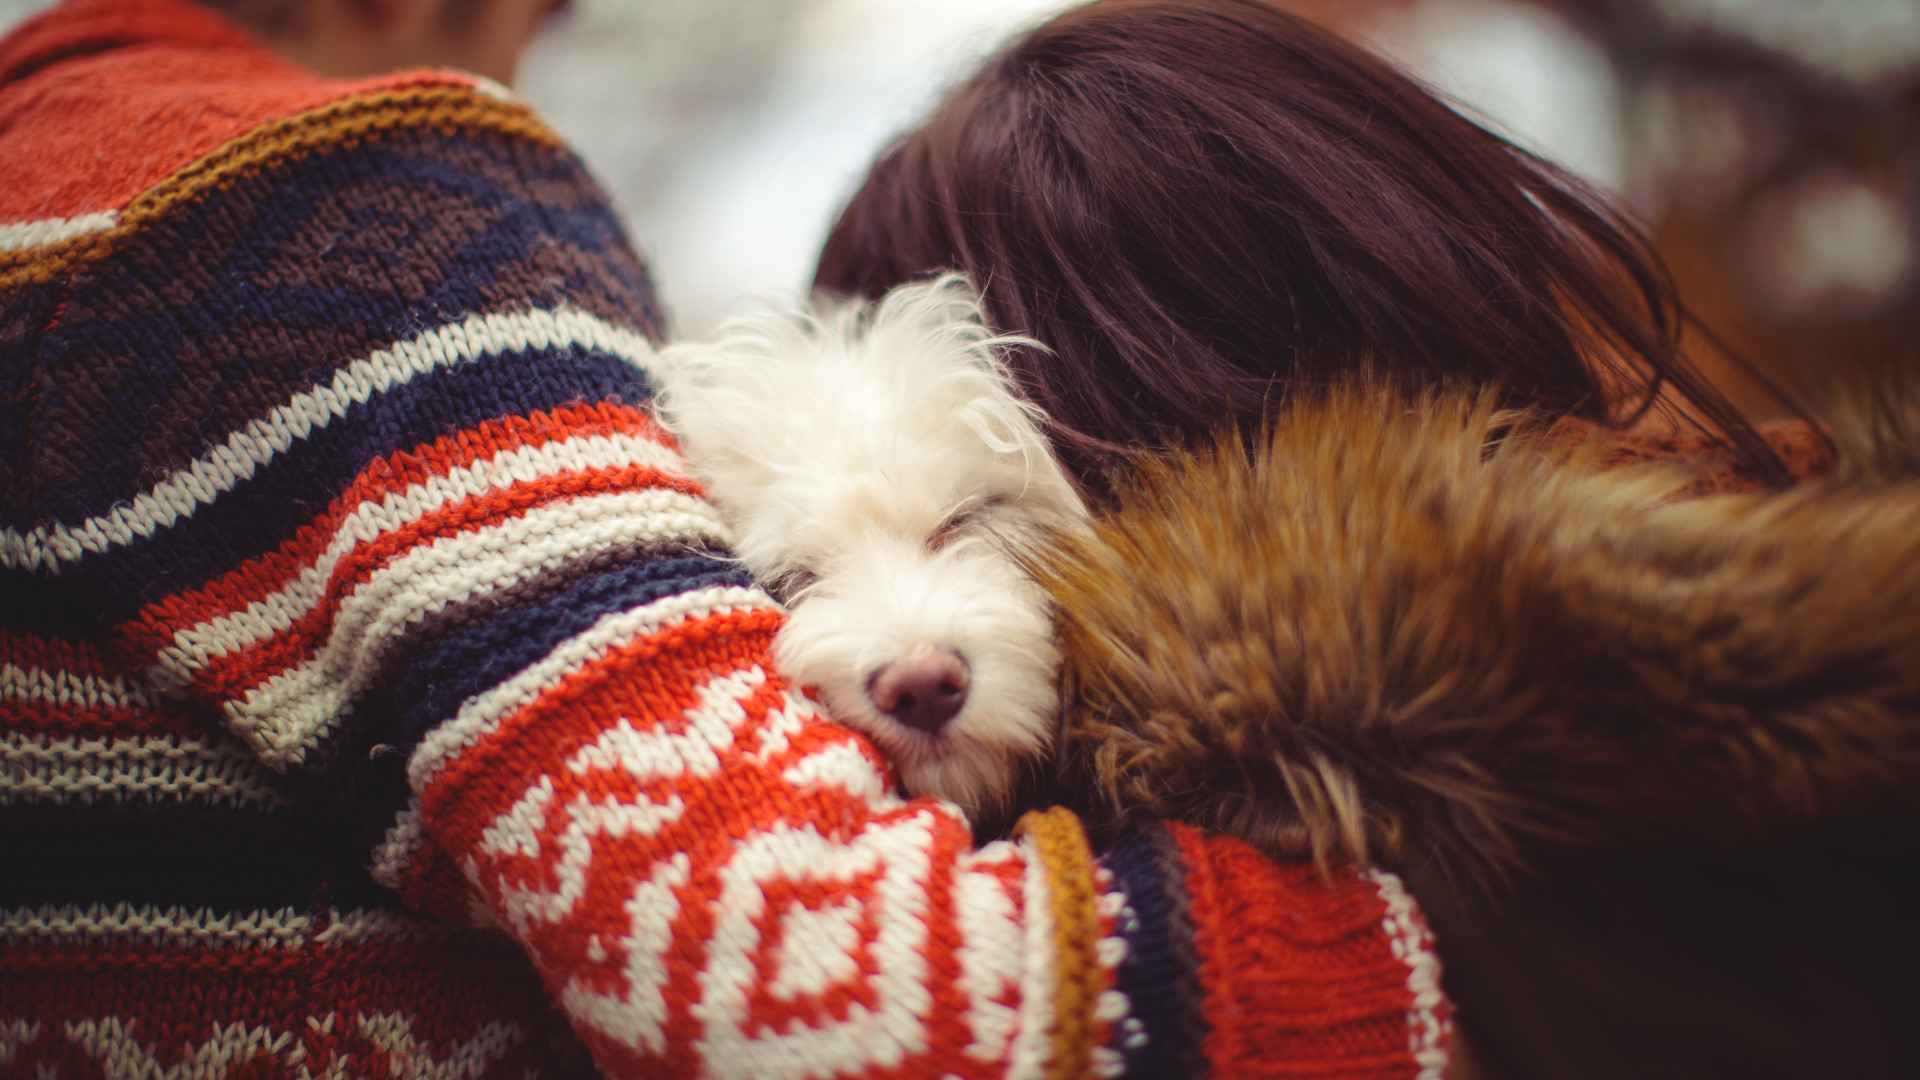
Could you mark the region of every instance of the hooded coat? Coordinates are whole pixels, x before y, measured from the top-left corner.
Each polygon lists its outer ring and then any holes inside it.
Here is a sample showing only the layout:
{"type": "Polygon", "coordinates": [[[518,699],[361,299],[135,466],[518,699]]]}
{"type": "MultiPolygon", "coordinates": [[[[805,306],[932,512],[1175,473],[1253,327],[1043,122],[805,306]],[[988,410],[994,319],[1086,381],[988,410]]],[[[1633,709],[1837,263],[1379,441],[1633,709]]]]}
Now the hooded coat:
{"type": "Polygon", "coordinates": [[[1902,1072],[1896,1041],[1920,938],[1900,919],[1920,805],[1920,417],[1910,388],[1887,383],[1832,421],[1839,466],[1788,491],[1700,494],[1725,485],[1672,465],[1613,466],[1620,448],[1496,410],[1488,396],[1396,393],[1359,384],[1299,397],[1278,411],[1262,439],[1223,437],[1213,448],[1148,466],[1089,534],[1058,537],[1035,567],[1058,603],[1065,656],[1061,778],[1097,821],[1172,816],[1237,833],[1269,850],[1401,869],[1432,917],[1461,1021],[1495,1076],[1893,1075],[1902,1072]]]}

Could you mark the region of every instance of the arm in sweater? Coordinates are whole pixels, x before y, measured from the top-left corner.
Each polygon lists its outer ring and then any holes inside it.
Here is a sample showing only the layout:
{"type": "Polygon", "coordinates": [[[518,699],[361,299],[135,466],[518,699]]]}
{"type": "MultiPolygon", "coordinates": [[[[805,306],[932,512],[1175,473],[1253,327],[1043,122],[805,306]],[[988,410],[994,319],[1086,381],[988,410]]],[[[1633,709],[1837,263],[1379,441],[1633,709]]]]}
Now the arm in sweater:
{"type": "Polygon", "coordinates": [[[722,555],[723,532],[647,411],[652,296],[613,215],[577,162],[519,106],[444,85],[360,94],[256,131],[174,178],[97,240],[4,267],[27,308],[43,311],[21,484],[0,542],[0,570],[32,615],[103,637],[160,692],[192,698],[371,850],[377,876],[420,908],[497,925],[520,941],[609,1075],[917,1076],[1247,1075],[1317,1062],[1404,1075],[1440,1061],[1443,1017],[1417,916],[1391,879],[1349,876],[1330,883],[1188,830],[1152,830],[1095,860],[1071,815],[1036,815],[1017,840],[973,850],[966,823],[943,805],[898,800],[872,747],[826,720],[767,660],[782,613],[722,555]]]}

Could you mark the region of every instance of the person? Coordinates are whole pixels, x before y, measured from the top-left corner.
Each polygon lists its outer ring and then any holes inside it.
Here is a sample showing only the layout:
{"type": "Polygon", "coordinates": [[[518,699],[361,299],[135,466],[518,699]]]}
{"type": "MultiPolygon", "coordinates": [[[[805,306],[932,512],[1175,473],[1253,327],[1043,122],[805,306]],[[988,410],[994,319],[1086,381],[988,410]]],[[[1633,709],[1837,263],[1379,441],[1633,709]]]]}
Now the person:
{"type": "Polygon", "coordinates": [[[1806,420],[1756,429],[1695,369],[1681,347],[1686,312],[1640,232],[1568,174],[1459,115],[1388,62],[1262,0],[1102,0],[1061,13],[999,50],[879,156],[828,233],[814,279],[824,292],[870,296],[937,271],[962,270],[981,286],[991,327],[1045,343],[1008,356],[1024,392],[1050,416],[1056,449],[1101,512],[1100,541],[1042,562],[1059,607],[1073,682],[1061,768],[1115,811],[1195,812],[1348,865],[1391,861],[1431,916],[1461,1031],[1456,1045],[1491,1076],[1899,1075],[1904,982],[1920,943],[1895,914],[1910,897],[1912,745],[1910,626],[1899,606],[1917,600],[1909,516],[1839,493],[1845,516],[1802,532],[1808,509],[1756,540],[1753,576],[1712,576],[1724,537],[1637,530],[1645,500],[1552,459],[1665,464],[1699,493],[1774,492],[1832,469],[1831,440],[1806,420]],[[1518,874],[1501,828],[1540,806],[1579,810],[1605,844],[1536,843],[1518,874]],[[1843,700],[1816,722],[1836,738],[1737,730],[1751,714],[1843,700]],[[1445,757],[1407,783],[1396,769],[1435,736],[1407,727],[1421,717],[1446,726],[1445,757]],[[1728,761],[1777,780],[1781,800],[1729,780],[1728,761]],[[1871,561],[1813,540],[1872,531],[1871,561]],[[1487,419],[1494,405],[1531,415],[1519,428],[1487,419]],[[1293,806],[1291,818],[1262,819],[1262,800],[1293,806]],[[1541,755],[1502,773],[1514,745],[1541,755]]]}
{"type": "Polygon", "coordinates": [[[373,1076],[1257,1076],[1293,1070],[1432,1077],[1448,1066],[1448,1012],[1418,907],[1393,875],[1269,860],[1242,843],[1178,825],[1148,825],[1094,851],[1078,818],[1057,809],[1026,817],[1014,838],[979,848],[951,806],[899,799],[874,748],[828,720],[768,659],[782,612],[724,557],[725,536],[648,412],[647,364],[663,325],[644,267],[582,163],[504,87],[542,0],[65,0],[0,41],[0,866],[0,1061],[8,1073],[373,1076]]]}
{"type": "MultiPolygon", "coordinates": [[[[816,288],[866,297],[944,267],[965,270],[980,286],[995,322],[1033,335],[1052,351],[1020,369],[1026,391],[1049,416],[1068,467],[1094,488],[1117,456],[1182,444],[1225,423],[1257,428],[1277,384],[1326,383],[1365,356],[1376,371],[1419,385],[1498,386],[1507,402],[1621,429],[1652,415],[1656,434],[1718,447],[1755,481],[1783,483],[1792,470],[1680,351],[1683,310],[1641,233],[1573,176],[1468,120],[1397,69],[1346,40],[1259,0],[1111,0],[1070,9],[1000,52],[878,158],[829,233],[816,267],[816,288]]],[[[1787,436],[1802,472],[1820,454],[1787,436]]]]}

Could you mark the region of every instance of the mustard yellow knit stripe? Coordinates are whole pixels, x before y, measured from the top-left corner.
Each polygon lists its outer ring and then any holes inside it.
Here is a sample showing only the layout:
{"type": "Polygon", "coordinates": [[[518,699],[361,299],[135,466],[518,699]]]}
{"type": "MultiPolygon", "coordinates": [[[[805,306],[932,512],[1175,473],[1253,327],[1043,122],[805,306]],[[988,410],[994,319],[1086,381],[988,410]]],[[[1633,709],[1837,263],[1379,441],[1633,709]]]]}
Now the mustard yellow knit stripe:
{"type": "Polygon", "coordinates": [[[0,288],[52,281],[108,254],[121,240],[172,211],[272,164],[300,159],[321,150],[352,145],[399,131],[490,132],[557,148],[565,144],[524,105],[487,96],[471,88],[440,86],[375,91],[343,98],[314,109],[260,126],[194,161],[133,199],[112,227],[62,243],[0,254],[0,288]]]}
{"type": "Polygon", "coordinates": [[[1093,1011],[1102,988],[1097,949],[1101,929],[1090,846],[1078,817],[1062,807],[1027,813],[1016,826],[1016,835],[1029,839],[1047,874],[1053,927],[1056,983],[1049,1080],[1078,1080],[1089,1075],[1097,1029],[1093,1011]]]}

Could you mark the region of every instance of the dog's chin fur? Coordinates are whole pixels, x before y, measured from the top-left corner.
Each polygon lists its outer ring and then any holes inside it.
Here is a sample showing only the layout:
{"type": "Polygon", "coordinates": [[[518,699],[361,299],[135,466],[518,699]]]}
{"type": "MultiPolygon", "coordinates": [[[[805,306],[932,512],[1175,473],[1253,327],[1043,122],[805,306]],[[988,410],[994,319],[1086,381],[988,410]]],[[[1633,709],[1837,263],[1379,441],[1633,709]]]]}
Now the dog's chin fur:
{"type": "Polygon", "coordinates": [[[821,693],[834,717],[869,734],[894,761],[909,792],[946,798],[975,813],[1002,808],[1022,762],[1048,752],[1057,709],[1057,650],[1047,599],[1021,569],[1016,553],[1042,531],[1077,528],[1086,511],[1050,452],[1036,412],[1016,396],[999,350],[1031,342],[991,335],[982,320],[977,298],[961,277],[898,288],[876,305],[823,305],[812,313],[773,313],[733,320],[710,344],[677,345],[662,352],[656,373],[657,409],[730,528],[737,557],[788,604],[791,614],[774,647],[784,672],[821,693]],[[865,692],[871,674],[917,645],[949,646],[966,658],[971,675],[966,705],[937,737],[909,728],[878,712],[865,692]]]}

